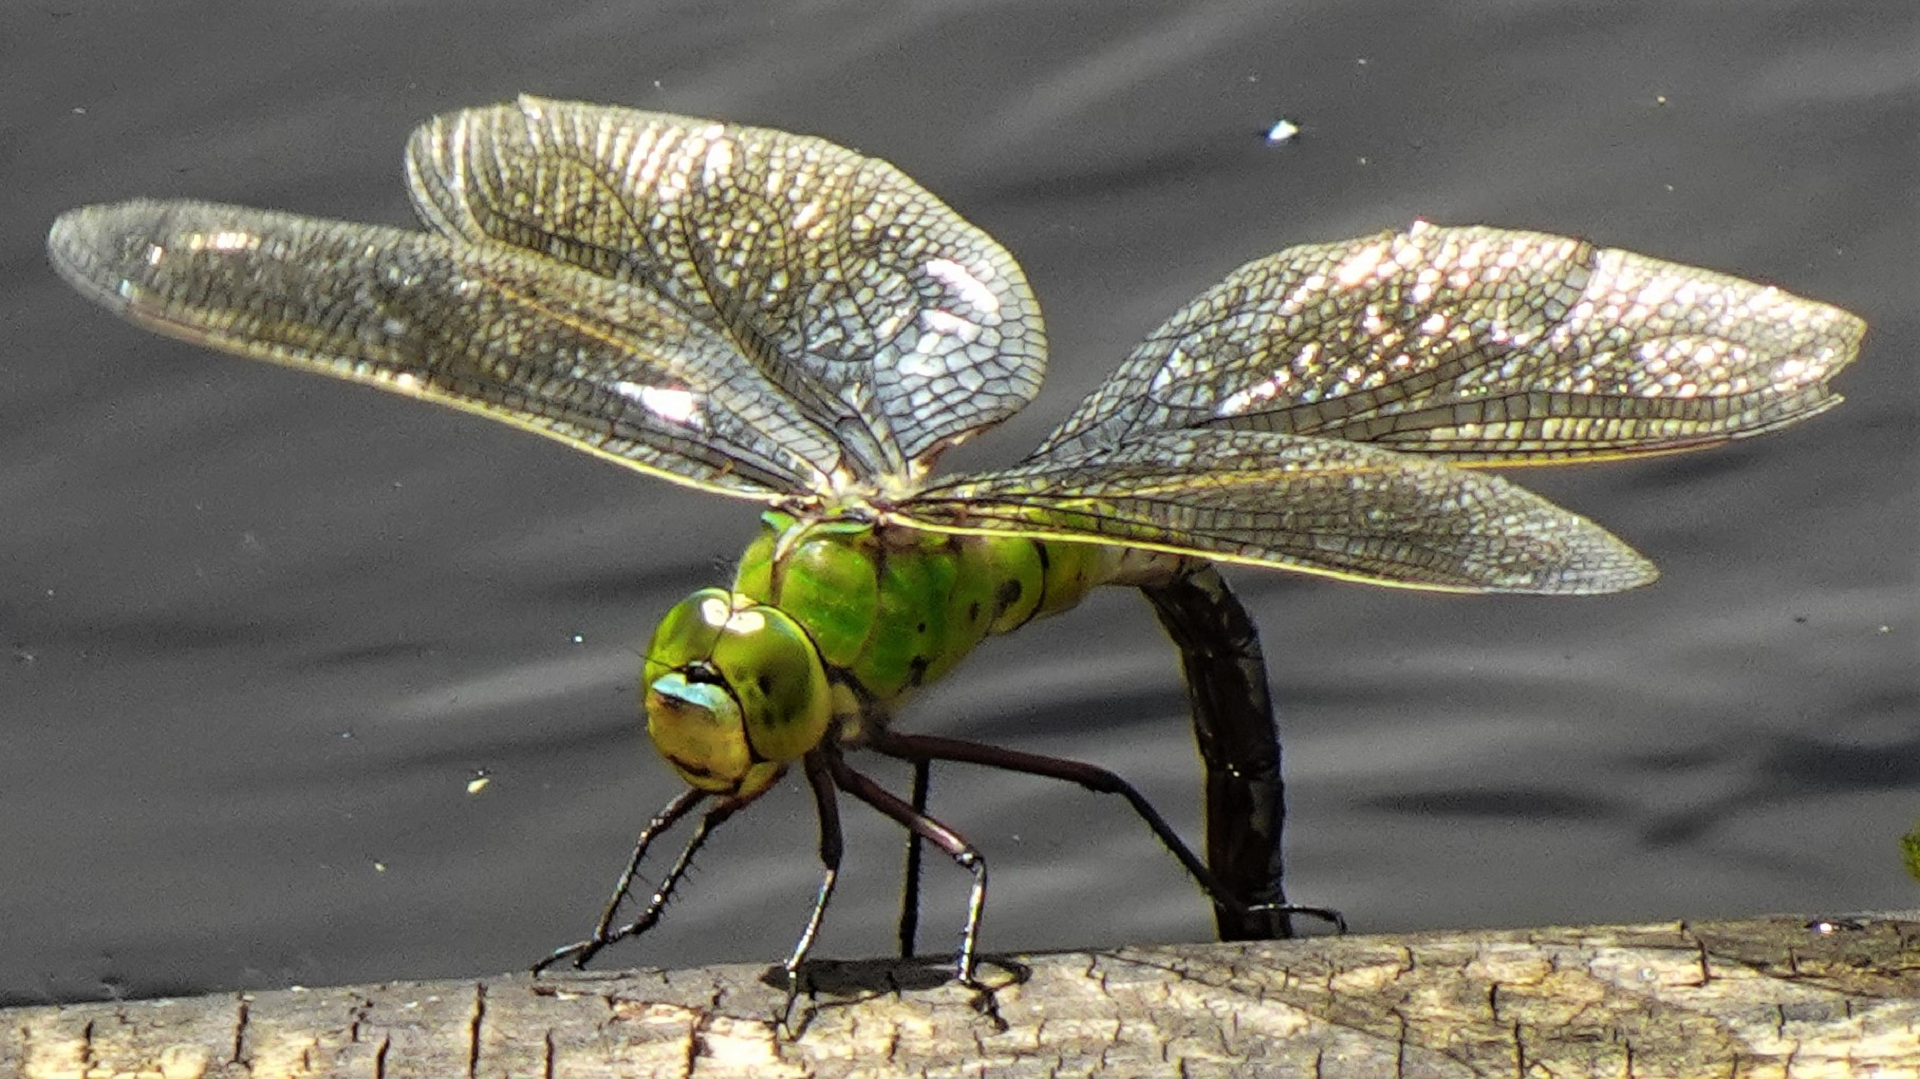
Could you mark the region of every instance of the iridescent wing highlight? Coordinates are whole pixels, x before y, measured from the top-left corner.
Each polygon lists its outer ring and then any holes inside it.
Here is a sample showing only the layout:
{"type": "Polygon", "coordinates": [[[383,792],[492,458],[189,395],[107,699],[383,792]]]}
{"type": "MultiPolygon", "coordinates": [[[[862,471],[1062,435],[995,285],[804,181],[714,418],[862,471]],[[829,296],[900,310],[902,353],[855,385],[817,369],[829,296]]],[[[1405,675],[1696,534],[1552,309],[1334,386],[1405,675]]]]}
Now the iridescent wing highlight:
{"type": "Polygon", "coordinates": [[[840,450],[832,434],[792,412],[721,334],[650,292],[500,243],[465,244],[432,234],[207,203],[137,201],[72,210],[57,220],[47,241],[54,266],[84,294],[144,327],[205,346],[370,385],[488,416],[653,474],[719,493],[771,500],[786,494],[824,488],[840,450]]]}
{"type": "Polygon", "coordinates": [[[469,242],[501,241],[655,293],[731,342],[745,364],[777,388],[807,422],[835,434],[843,480],[907,487],[923,475],[942,449],[1022,408],[1037,392],[1044,369],[1045,341],[1037,305],[1013,256],[896,168],[820,139],[772,130],[618,108],[523,98],[515,103],[445,115],[419,128],[407,148],[408,177],[417,210],[434,229],[469,242]]]}
{"type": "Polygon", "coordinates": [[[1533,464],[1683,450],[1773,430],[1839,403],[1826,383],[1858,354],[1865,324],[1844,311],[1767,286],[1564,237],[1503,229],[1440,227],[1421,222],[1404,232],[1298,247],[1246,264],[1184,307],[1136,348],[1114,377],[1089,396],[1039,447],[1029,460],[1115,445],[1141,432],[1187,429],[1254,430],[1306,434],[1445,455],[1464,465],[1533,464]]]}
{"type": "Polygon", "coordinates": [[[84,293],[139,324],[210,347],[356,381],[486,415],[681,483],[754,499],[912,488],[944,448],[1020,409],[1037,391],[1044,368],[1044,335],[1036,304],[1013,257],[892,166],[809,136],[606,107],[522,98],[518,103],[444,115],[417,130],[406,155],[411,192],[430,234],[203,203],[143,201],[78,209],[58,219],[48,240],[53,264],[84,293]]]}

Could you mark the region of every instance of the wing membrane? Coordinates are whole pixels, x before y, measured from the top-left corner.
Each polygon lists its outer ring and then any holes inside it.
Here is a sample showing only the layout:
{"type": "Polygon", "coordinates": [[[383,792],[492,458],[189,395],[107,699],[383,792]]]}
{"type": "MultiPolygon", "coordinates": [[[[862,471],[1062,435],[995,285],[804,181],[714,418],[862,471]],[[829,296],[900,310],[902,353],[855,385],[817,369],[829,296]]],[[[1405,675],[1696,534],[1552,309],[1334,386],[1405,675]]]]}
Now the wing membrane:
{"type": "Polygon", "coordinates": [[[1464,471],[1446,463],[1345,441],[1262,431],[1202,431],[1150,432],[1115,446],[1081,454],[1059,453],[1006,470],[961,477],[923,491],[897,510],[910,523],[940,531],[1016,534],[1045,539],[1089,541],[1286,569],[1372,583],[1440,591],[1584,594],[1616,591],[1648,583],[1656,577],[1652,565],[1603,529],[1496,476],[1464,471]]]}
{"type": "Polygon", "coordinates": [[[1826,382],[1857,355],[1865,325],[1845,311],[1750,282],[1558,236],[1487,228],[1446,228],[1417,223],[1412,229],[1344,242],[1297,247],[1243,266],[1164,323],[1029,458],[1113,445],[1146,431],[1206,428],[1309,434],[1445,455],[1468,466],[1529,464],[1681,450],[1769,431],[1838,404],[1826,382]]]}
{"type": "Polygon", "coordinates": [[[83,293],[144,327],[226,351],[354,381],[487,415],[678,482],[735,496],[761,498],[827,488],[826,475],[842,465],[836,437],[792,412],[717,332],[642,289],[497,243],[462,243],[431,234],[206,203],[138,201],[81,208],[58,218],[48,239],[52,263],[83,293]]]}
{"type": "Polygon", "coordinates": [[[419,128],[408,146],[408,174],[416,208],[432,228],[467,241],[498,240],[652,290],[733,342],[739,354],[819,428],[834,432],[845,450],[850,480],[920,476],[944,447],[1023,408],[1037,392],[1044,366],[1044,337],[1036,302],[1011,254],[892,166],[814,137],[633,110],[522,97],[513,104],[453,113],[419,128]]]}

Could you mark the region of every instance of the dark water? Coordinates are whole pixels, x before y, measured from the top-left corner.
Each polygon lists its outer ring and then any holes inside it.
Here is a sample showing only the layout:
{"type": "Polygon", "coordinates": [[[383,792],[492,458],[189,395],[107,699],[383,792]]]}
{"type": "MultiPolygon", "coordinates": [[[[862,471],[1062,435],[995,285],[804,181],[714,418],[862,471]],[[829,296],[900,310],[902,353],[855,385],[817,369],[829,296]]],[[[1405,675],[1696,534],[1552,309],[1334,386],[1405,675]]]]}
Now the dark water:
{"type": "MultiPolygon", "coordinates": [[[[1604,522],[1662,563],[1662,584],[1621,598],[1545,601],[1438,598],[1238,573],[1263,627],[1286,708],[1293,895],[1339,906],[1365,931],[1914,906],[1894,845],[1920,814],[1915,565],[1920,506],[1916,195],[1920,55],[1910,3],[1556,4],[1401,5],[908,5],[876,17],[866,5],[94,4],[20,5],[2,37],[0,327],[0,865],[0,998],[16,1002],[502,971],[586,930],[640,820],[675,790],[633,719],[635,652],[659,612],[694,586],[717,581],[753,526],[751,511],[613,469],[502,427],[154,339],[111,320],[62,286],[42,263],[44,228],[63,207],[141,194],[195,196],[398,224],[408,217],[397,161],[410,126],[436,112],[535,92],[735,119],[823,134],[895,161],[1017,252],[1047,308],[1056,361],[1042,400],[960,464],[1013,460],[1167,312],[1242,261],[1287,245],[1431,220],[1541,227],[1772,281],[1862,312],[1875,329],[1842,409],[1785,434],[1703,456],[1526,477],[1538,489],[1604,522]],[[1306,131],[1278,150],[1255,136],[1282,115],[1306,131]]],[[[1096,759],[1134,777],[1190,835],[1198,830],[1197,774],[1172,656],[1137,597],[1121,593],[988,648],[908,714],[906,726],[1096,759]]],[[[1074,789],[955,768],[939,774],[936,809],[986,849],[996,871],[985,945],[1004,950],[1205,938],[1208,910],[1136,821],[1074,789]]],[[[790,783],[720,836],[661,931],[609,961],[668,965],[781,957],[801,925],[815,876],[808,800],[790,783]]],[[[819,954],[868,957],[889,948],[899,849],[892,827],[851,810],[848,873],[819,954]]],[[[960,875],[935,865],[925,940],[936,946],[959,921],[960,875]]]]}

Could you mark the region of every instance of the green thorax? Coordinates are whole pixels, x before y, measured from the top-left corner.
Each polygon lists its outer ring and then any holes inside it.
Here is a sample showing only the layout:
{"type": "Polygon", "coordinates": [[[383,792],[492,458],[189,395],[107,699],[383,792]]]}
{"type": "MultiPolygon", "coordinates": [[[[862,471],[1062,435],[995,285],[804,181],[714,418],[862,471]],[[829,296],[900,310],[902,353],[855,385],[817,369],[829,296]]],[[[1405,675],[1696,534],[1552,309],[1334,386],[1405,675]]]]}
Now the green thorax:
{"type": "Polygon", "coordinates": [[[807,631],[834,681],[853,687],[866,701],[886,707],[921,685],[942,677],[988,635],[1010,631],[1033,619],[1074,607],[1094,587],[1114,578],[1119,552],[1098,545],[1044,542],[1015,537],[944,534],[850,518],[810,519],[774,510],[763,515],[764,529],[743,555],[733,590],[783,611],[807,631]]]}

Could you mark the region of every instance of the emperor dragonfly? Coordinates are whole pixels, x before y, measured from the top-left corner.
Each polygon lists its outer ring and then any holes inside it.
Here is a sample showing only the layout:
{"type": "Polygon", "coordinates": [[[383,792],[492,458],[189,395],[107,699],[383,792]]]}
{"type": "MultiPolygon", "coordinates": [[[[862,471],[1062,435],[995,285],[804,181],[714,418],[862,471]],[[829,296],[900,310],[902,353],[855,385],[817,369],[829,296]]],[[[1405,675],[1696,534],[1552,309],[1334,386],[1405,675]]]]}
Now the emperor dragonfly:
{"type": "Polygon", "coordinates": [[[48,237],[54,266],[84,293],[139,324],[186,340],[475,412],[668,480],[769,507],[729,587],[700,590],[665,615],[644,654],[644,705],[653,744],[689,787],[649,822],[593,935],[548,957],[583,963],[605,945],[651,927],[709,833],[800,764],[819,808],[823,884],[786,971],[794,978],[821,925],[841,860],[837,792],[846,791],[938,845],[974,874],[956,973],[971,984],[987,879],[984,859],[960,834],[847,765],[843,750],[860,747],[914,762],[971,761],[1063,778],[1125,797],[1236,924],[1282,909],[1277,882],[1278,776],[1226,776],[1258,805],[1253,875],[1213,873],[1130,785],[1102,768],[890,729],[913,689],[947,674],[980,640],[1074,606],[1097,585],[1144,588],[1185,653],[1199,732],[1209,737],[1211,674],[1236,676],[1272,739],[1256,638],[1231,599],[1213,564],[1265,566],[1389,586],[1464,592],[1598,594],[1649,583],[1653,566],[1601,528],[1476,467],[1591,460],[1693,449],[1776,429],[1839,403],[1827,382],[1856,356],[1865,326],[1839,309],[1726,276],[1541,233],[1428,226],[1285,251],[1243,266],[1166,321],[1024,461],[1007,469],[936,479],[939,454],[1022,408],[1037,394],[1046,356],[1041,318],[1019,266],[1003,248],[891,166],[813,137],[630,110],[526,98],[433,119],[409,141],[406,175],[426,233],[194,202],[132,202],[72,210],[48,237]],[[614,924],[652,839],[708,802],[697,829],[637,919],[614,924]]]}

